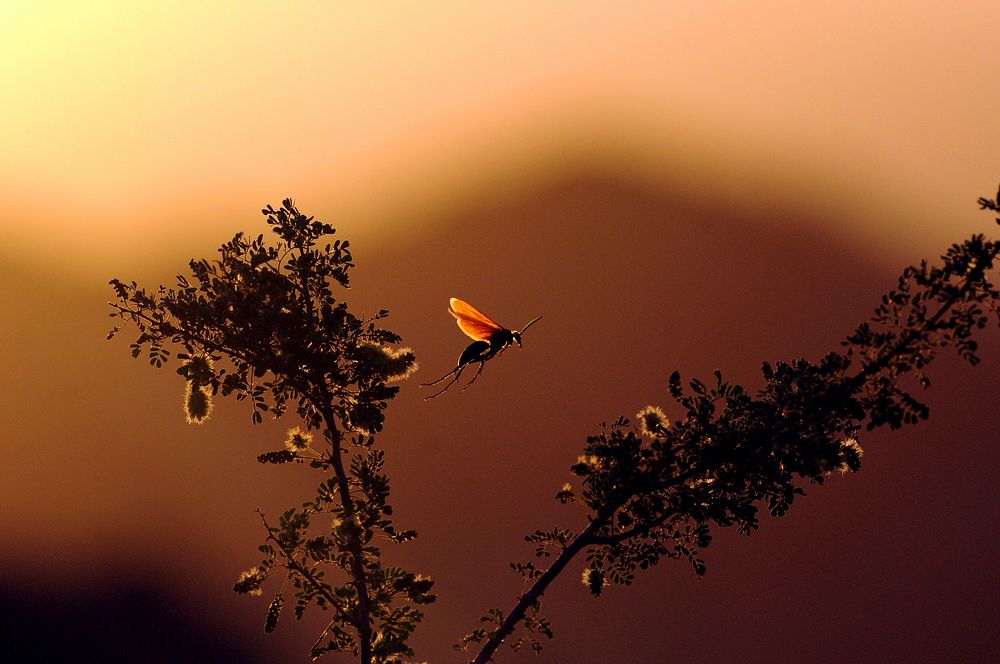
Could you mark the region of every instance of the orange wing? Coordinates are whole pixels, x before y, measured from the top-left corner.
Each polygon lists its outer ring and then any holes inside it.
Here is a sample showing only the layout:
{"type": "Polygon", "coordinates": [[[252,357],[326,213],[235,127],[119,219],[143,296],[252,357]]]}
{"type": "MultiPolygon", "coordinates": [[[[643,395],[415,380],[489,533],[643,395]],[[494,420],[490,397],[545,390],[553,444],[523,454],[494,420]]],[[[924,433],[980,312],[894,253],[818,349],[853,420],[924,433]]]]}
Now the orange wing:
{"type": "Polygon", "coordinates": [[[504,328],[471,305],[457,298],[450,298],[450,304],[449,313],[457,319],[457,324],[466,335],[475,340],[488,341],[496,331],[504,328]]]}

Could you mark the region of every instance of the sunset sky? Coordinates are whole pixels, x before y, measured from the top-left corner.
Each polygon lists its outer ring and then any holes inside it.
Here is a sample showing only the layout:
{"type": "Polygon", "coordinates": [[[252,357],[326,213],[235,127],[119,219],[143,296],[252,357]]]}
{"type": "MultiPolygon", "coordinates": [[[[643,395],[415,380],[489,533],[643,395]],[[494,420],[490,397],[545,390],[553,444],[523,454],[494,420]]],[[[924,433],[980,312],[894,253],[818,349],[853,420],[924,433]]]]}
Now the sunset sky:
{"type": "MultiPolygon", "coordinates": [[[[352,242],[358,267],[348,301],[360,311],[391,310],[388,325],[416,350],[423,380],[446,372],[465,345],[446,309],[449,296],[463,297],[512,328],[543,314],[519,351],[491,364],[473,390],[426,403],[411,380],[389,410],[385,435],[399,524],[419,530],[422,538],[389,554],[438,580],[439,599],[416,638],[417,661],[462,662],[449,648],[490,606],[509,606],[521,587],[506,563],[530,555],[521,537],[539,527],[580,527],[583,515],[552,500],[587,437],[603,422],[666,401],[667,374],[708,375],[717,366],[753,389],[761,362],[833,351],[908,263],[937,255],[970,233],[999,231],[974,203],[1000,183],[1000,3],[873,2],[748,2],[328,3],[99,2],[6,0],[0,3],[0,270],[2,395],[8,414],[0,473],[0,617],[58,651],[73,639],[94,639],[122,652],[153,643],[171,661],[305,661],[317,622],[260,633],[266,605],[231,593],[232,580],[254,560],[262,532],[254,508],[275,513],[305,498],[319,480],[301,468],[262,467],[253,459],[296,423],[289,420],[251,428],[243,404],[220,402],[212,421],[198,428],[183,423],[179,377],[129,358],[126,337],[107,344],[109,278],[168,285],[191,257],[208,257],[235,232],[262,230],[260,208],[289,196],[352,242]],[[102,616],[100,637],[68,627],[82,616],[102,616]],[[184,631],[184,638],[145,631],[156,621],[184,631]]],[[[1000,585],[997,573],[1000,437],[995,428],[1000,384],[1000,334],[985,335],[982,366],[973,370],[948,356],[932,369],[931,420],[911,430],[870,436],[862,472],[820,488],[748,540],[723,532],[705,553],[710,572],[699,582],[682,563],[665,564],[596,602],[569,572],[546,599],[556,636],[540,660],[504,652],[497,661],[592,662],[633,661],[981,661],[992,653],[1000,585]]]]}

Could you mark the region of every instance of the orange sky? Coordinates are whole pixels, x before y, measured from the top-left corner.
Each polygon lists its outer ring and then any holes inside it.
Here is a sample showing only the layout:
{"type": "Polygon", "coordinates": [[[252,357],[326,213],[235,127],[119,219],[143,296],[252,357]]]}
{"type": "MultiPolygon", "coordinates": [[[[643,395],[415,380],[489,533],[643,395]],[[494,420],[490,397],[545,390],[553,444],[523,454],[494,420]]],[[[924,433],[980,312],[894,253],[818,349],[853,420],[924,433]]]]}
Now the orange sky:
{"type": "Polygon", "coordinates": [[[22,249],[43,239],[73,265],[140,248],[135,227],[150,227],[171,246],[186,245],[192,229],[225,229],[263,203],[291,193],[321,212],[336,211],[356,235],[421,224],[417,210],[436,205],[452,191],[509,183],[581,152],[658,168],[698,185],[752,195],[766,188],[797,199],[818,195],[844,213],[851,234],[863,233],[908,249],[947,238],[940,222],[992,184],[1000,134],[992,125],[998,93],[992,84],[1000,46],[994,35],[1000,12],[996,2],[962,3],[943,9],[938,2],[843,2],[826,8],[782,2],[638,3],[399,3],[388,9],[367,3],[238,4],[16,1],[0,7],[0,86],[7,100],[0,112],[0,187],[9,239],[22,249]],[[82,241],[94,251],[85,260],[72,254],[82,241]]]}
{"type": "MultiPolygon", "coordinates": [[[[261,531],[252,508],[278,509],[298,501],[317,479],[257,465],[253,458],[292,422],[249,430],[246,412],[226,402],[203,428],[184,425],[176,376],[130,360],[125,341],[105,343],[109,277],[168,284],[190,256],[208,256],[235,231],[260,229],[259,208],[289,195],[353,242],[359,267],[350,303],[365,310],[390,309],[389,325],[416,349],[425,377],[442,374],[465,344],[445,310],[448,296],[463,296],[509,326],[543,313],[521,353],[507,354],[466,394],[425,404],[410,383],[390,409],[384,441],[394,468],[399,525],[420,529],[423,538],[398,554],[403,563],[439,579],[441,597],[418,640],[418,657],[459,662],[446,648],[486,609],[517,593],[505,563],[525,555],[521,534],[578,518],[549,499],[596,423],[660,402],[670,370],[706,375],[718,365],[753,386],[760,361],[829,351],[873,307],[900,267],[992,226],[973,201],[995,191],[1000,172],[998,3],[866,2],[823,6],[784,2],[544,3],[347,3],[69,2],[14,0],[0,3],[0,262],[2,399],[11,415],[0,465],[1,623],[8,607],[39,593],[72,608],[137,587],[196,616],[211,632],[282,661],[297,661],[312,628],[258,634],[264,609],[230,593],[228,583],[251,559],[261,531]]],[[[749,540],[726,536],[708,552],[709,576],[696,583],[687,569],[669,565],[595,604],[570,580],[552,592],[557,637],[545,662],[607,661],[626,644],[649,654],[667,637],[681,661],[772,661],[783,646],[811,654],[777,659],[814,662],[877,661],[985,653],[985,618],[996,614],[998,541],[978,529],[997,518],[997,339],[993,333],[977,371],[944,360],[930,423],[909,433],[872,439],[863,472],[811,493],[789,516],[749,540]],[[929,521],[947,546],[924,551],[929,521]],[[717,618],[734,631],[724,640],[704,626],[717,618]]]]}

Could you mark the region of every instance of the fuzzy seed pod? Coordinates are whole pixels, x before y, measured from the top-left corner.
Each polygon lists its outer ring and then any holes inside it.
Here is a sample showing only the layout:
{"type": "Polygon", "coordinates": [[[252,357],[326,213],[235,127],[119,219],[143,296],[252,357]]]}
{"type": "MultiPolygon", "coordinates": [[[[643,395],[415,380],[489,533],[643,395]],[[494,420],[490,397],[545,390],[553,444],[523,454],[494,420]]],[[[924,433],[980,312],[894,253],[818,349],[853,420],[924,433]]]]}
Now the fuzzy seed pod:
{"type": "Polygon", "coordinates": [[[279,592],[273,599],[269,606],[265,623],[264,630],[267,634],[273,632],[276,627],[281,610],[283,606],[283,597],[279,592]]]}
{"type": "Polygon", "coordinates": [[[212,395],[209,388],[202,386],[195,386],[195,384],[189,381],[186,385],[184,401],[184,410],[187,422],[191,424],[201,424],[209,418],[213,409],[212,395]]]}

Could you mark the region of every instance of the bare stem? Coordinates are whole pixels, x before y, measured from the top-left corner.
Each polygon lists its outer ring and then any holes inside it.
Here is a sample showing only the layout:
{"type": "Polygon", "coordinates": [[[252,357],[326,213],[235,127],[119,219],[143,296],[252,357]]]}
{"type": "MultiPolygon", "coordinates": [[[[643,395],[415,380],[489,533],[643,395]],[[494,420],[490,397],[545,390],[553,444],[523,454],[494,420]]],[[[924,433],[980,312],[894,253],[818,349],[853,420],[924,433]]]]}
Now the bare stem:
{"type": "MultiPolygon", "coordinates": [[[[360,664],[369,664],[372,660],[371,646],[372,640],[372,631],[370,621],[370,600],[367,590],[367,577],[361,539],[355,534],[350,539],[351,562],[353,582],[358,596],[357,620],[352,620],[358,631],[360,646],[360,664]]],[[[330,462],[334,469],[337,479],[338,489],[346,520],[352,523],[355,519],[356,512],[348,477],[343,464],[341,441],[343,436],[337,428],[332,410],[327,404],[320,409],[331,437],[331,445],[330,462]]]]}
{"type": "Polygon", "coordinates": [[[595,519],[567,545],[548,569],[538,578],[527,592],[521,596],[517,604],[500,626],[483,645],[472,664],[484,664],[491,661],[495,651],[523,619],[528,609],[536,604],[547,588],[576,554],[586,546],[592,543],[592,537],[598,530],[608,523],[610,516],[595,519]]]}

